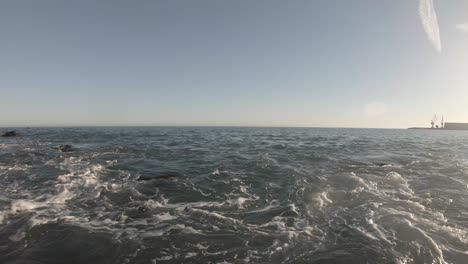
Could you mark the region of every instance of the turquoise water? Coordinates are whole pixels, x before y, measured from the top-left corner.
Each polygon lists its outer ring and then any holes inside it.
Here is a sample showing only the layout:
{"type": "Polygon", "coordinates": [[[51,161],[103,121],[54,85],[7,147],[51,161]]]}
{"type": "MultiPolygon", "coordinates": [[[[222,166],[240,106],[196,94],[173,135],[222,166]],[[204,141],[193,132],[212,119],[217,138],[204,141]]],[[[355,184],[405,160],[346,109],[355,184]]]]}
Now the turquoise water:
{"type": "Polygon", "coordinates": [[[22,129],[22,138],[0,138],[0,263],[412,263],[468,263],[468,132],[462,131],[278,128],[40,128],[22,129]],[[74,151],[62,152],[50,147],[71,144],[74,151]]]}

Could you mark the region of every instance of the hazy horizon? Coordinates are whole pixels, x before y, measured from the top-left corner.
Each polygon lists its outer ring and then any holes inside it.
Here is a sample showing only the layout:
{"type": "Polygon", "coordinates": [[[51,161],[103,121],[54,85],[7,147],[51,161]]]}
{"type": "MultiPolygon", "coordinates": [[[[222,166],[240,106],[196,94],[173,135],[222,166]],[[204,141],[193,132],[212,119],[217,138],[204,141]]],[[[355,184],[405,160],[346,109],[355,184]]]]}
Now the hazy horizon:
{"type": "Polygon", "coordinates": [[[40,1],[18,1],[3,3],[0,12],[0,28],[2,35],[0,70],[1,103],[4,112],[0,117],[0,127],[75,126],[221,126],[385,128],[428,127],[433,114],[444,115],[447,122],[468,122],[468,74],[468,1],[407,0],[383,1],[360,0],[352,1],[247,1],[225,2],[201,0],[197,1],[40,1]]]}
{"type": "Polygon", "coordinates": [[[136,128],[140,127],[143,128],[152,128],[150,127],[159,128],[169,128],[173,127],[188,128],[302,128],[325,129],[391,129],[389,130],[396,129],[394,130],[408,129],[405,127],[338,127],[340,126],[332,127],[308,126],[276,126],[242,125],[73,125],[53,126],[49,126],[45,125],[43,126],[39,125],[37,126],[0,126],[1,129],[10,129],[45,128],[136,128]]]}

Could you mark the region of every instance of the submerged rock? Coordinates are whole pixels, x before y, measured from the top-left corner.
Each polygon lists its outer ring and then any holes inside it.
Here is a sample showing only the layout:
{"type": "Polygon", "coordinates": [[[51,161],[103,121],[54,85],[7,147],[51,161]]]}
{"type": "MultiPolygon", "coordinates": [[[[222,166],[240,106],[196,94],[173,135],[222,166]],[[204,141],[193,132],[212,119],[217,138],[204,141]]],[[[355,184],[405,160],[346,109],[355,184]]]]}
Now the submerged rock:
{"type": "Polygon", "coordinates": [[[181,173],[173,171],[157,171],[155,172],[150,173],[142,175],[141,175],[136,179],[139,181],[159,180],[163,179],[166,180],[170,180],[178,178],[179,178],[183,175],[181,173]]]}
{"type": "Polygon", "coordinates": [[[20,136],[20,133],[16,131],[9,131],[5,132],[2,136],[3,137],[13,137],[20,136]]]}
{"type": "Polygon", "coordinates": [[[376,164],[376,166],[381,167],[387,167],[394,166],[394,164],[390,163],[382,162],[380,162],[376,164]]]}
{"type": "Polygon", "coordinates": [[[50,148],[53,149],[63,152],[71,152],[75,150],[72,145],[61,145],[57,146],[54,146],[50,148]]]}

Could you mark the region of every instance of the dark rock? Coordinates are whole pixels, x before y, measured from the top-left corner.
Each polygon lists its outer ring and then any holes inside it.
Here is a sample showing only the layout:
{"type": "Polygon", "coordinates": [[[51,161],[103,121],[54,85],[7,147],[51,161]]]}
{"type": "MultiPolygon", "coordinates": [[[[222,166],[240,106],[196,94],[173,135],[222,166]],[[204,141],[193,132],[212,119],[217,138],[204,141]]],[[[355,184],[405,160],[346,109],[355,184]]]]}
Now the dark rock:
{"type": "Polygon", "coordinates": [[[377,163],[376,166],[381,167],[386,167],[395,165],[391,163],[379,162],[381,163],[377,163]]]}
{"type": "Polygon", "coordinates": [[[52,147],[50,148],[63,152],[71,152],[75,150],[72,145],[61,145],[52,147]]]}
{"type": "Polygon", "coordinates": [[[2,136],[3,137],[13,137],[20,136],[20,133],[16,131],[9,131],[5,132],[2,136]]]}

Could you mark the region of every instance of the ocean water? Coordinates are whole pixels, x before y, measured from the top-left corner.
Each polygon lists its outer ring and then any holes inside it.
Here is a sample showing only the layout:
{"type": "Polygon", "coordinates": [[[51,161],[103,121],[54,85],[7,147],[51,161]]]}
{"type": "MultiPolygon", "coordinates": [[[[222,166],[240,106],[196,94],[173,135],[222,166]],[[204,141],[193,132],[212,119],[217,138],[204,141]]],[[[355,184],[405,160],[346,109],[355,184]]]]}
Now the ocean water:
{"type": "Polygon", "coordinates": [[[0,138],[0,263],[269,263],[468,263],[468,131],[279,128],[39,128],[23,129],[24,136],[17,138],[0,138]],[[69,144],[75,148],[70,152],[61,152],[50,147],[69,144]]]}

